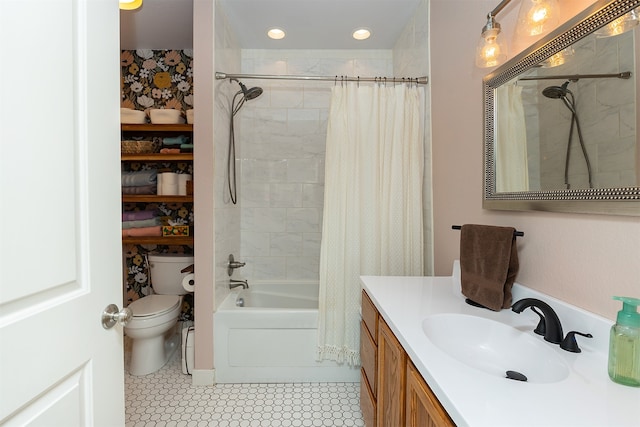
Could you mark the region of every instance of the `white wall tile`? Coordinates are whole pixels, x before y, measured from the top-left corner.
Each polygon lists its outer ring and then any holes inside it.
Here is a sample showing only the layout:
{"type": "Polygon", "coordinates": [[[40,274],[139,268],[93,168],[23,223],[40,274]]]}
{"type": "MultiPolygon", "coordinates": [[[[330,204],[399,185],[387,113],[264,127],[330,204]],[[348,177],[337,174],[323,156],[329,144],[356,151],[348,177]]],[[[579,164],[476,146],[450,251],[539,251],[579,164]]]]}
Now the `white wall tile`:
{"type": "Polygon", "coordinates": [[[272,233],[270,237],[270,256],[297,256],[302,253],[303,247],[302,233],[272,233]]]}
{"type": "Polygon", "coordinates": [[[286,214],[286,230],[292,232],[314,232],[321,231],[321,214],[317,208],[288,208],[286,214]]]}
{"type": "Polygon", "coordinates": [[[270,207],[303,207],[302,194],[302,184],[298,183],[282,183],[278,184],[270,184],[270,207]]]}
{"type": "Polygon", "coordinates": [[[280,232],[287,231],[287,225],[288,221],[286,208],[241,208],[241,230],[257,232],[261,231],[280,232]]]}

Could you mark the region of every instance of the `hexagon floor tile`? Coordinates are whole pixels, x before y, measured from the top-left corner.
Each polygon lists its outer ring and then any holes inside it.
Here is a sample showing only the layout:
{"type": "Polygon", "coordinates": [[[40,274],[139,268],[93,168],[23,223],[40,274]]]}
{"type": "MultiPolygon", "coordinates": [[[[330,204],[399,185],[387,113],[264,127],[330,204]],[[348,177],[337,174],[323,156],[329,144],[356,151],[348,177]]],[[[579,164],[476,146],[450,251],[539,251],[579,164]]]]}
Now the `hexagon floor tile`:
{"type": "Polygon", "coordinates": [[[359,383],[301,383],[279,384],[219,384],[207,387],[196,387],[191,385],[191,376],[182,374],[180,357],[177,353],[166,366],[150,375],[134,377],[125,372],[126,398],[126,427],[192,426],[197,427],[271,427],[316,426],[364,426],[359,405],[359,383]]]}

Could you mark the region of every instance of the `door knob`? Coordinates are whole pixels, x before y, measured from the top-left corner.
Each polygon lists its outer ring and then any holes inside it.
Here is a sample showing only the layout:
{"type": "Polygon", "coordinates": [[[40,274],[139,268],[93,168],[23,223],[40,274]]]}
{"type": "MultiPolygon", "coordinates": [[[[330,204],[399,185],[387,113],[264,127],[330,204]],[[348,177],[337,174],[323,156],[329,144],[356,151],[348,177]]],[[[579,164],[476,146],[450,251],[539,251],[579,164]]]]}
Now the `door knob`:
{"type": "Polygon", "coordinates": [[[124,326],[132,319],[133,314],[130,308],[126,307],[121,310],[119,310],[117,305],[113,304],[109,304],[105,309],[102,314],[102,324],[105,329],[111,328],[118,323],[124,326]]]}

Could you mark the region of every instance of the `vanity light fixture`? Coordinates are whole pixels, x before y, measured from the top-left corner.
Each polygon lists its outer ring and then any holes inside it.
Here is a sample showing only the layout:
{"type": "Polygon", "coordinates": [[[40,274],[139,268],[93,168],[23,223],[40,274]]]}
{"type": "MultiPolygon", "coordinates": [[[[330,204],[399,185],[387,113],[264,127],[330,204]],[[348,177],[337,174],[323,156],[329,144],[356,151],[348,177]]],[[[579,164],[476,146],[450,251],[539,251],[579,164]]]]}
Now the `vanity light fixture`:
{"type": "Polygon", "coordinates": [[[143,0],[119,0],[119,8],[122,10],[134,10],[139,8],[142,6],[143,0]]]}
{"type": "Polygon", "coordinates": [[[487,22],[482,31],[481,36],[476,49],[476,66],[480,68],[485,68],[494,67],[503,63],[507,57],[507,48],[504,39],[501,35],[501,25],[494,19],[496,9],[487,15],[487,22]]]}
{"type": "Polygon", "coordinates": [[[594,32],[597,37],[608,37],[622,34],[634,28],[639,24],[638,10],[632,10],[631,11],[612,21],[608,24],[594,32]]]}
{"type": "Polygon", "coordinates": [[[558,25],[559,19],[559,8],[557,0],[523,0],[520,6],[517,22],[517,31],[520,36],[538,36],[546,33],[553,29],[558,25]]]}
{"type": "Polygon", "coordinates": [[[268,37],[275,40],[279,40],[284,38],[286,34],[284,30],[280,28],[272,28],[267,31],[267,33],[268,37]]]}
{"type": "MultiPolygon", "coordinates": [[[[517,25],[517,33],[521,35],[532,36],[539,36],[549,31],[557,26],[559,13],[557,0],[522,0],[519,11],[517,25]]],[[[502,0],[487,16],[487,23],[482,30],[482,37],[479,42],[476,51],[476,66],[480,68],[485,68],[494,67],[503,63],[507,57],[507,47],[501,36],[501,28],[499,24],[495,19],[498,13],[504,9],[511,0],[502,0]]]]}
{"type": "Polygon", "coordinates": [[[352,37],[357,40],[364,40],[368,39],[371,35],[371,33],[369,29],[365,28],[358,28],[352,33],[352,37]]]}

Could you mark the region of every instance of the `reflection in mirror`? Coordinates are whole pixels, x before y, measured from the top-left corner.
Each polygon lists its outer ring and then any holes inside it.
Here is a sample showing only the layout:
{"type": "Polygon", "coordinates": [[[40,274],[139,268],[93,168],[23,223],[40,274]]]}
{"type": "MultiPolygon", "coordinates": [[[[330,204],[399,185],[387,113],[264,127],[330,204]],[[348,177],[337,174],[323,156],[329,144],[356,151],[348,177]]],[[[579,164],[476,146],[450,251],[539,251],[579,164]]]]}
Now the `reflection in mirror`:
{"type": "Polygon", "coordinates": [[[592,33],[640,5],[640,1],[604,0],[597,2],[574,19],[485,78],[485,209],[542,210],[640,215],[640,145],[638,141],[637,89],[636,60],[639,50],[639,28],[610,37],[603,37],[592,33]]]}
{"type": "Polygon", "coordinates": [[[634,69],[634,32],[628,32],[615,37],[600,38],[592,35],[572,45],[573,54],[560,65],[553,67],[535,67],[496,89],[496,107],[498,118],[496,132],[496,192],[593,188],[617,188],[638,186],[636,119],[635,111],[636,87],[630,71],[634,69]]]}

